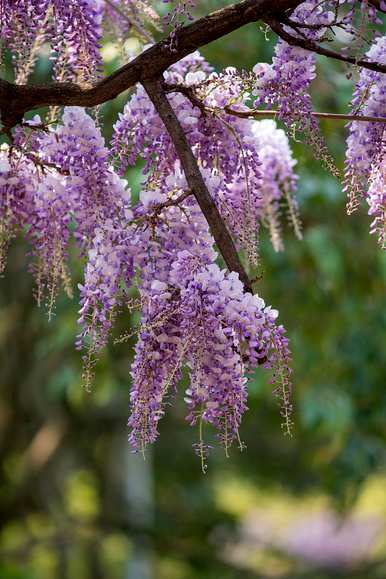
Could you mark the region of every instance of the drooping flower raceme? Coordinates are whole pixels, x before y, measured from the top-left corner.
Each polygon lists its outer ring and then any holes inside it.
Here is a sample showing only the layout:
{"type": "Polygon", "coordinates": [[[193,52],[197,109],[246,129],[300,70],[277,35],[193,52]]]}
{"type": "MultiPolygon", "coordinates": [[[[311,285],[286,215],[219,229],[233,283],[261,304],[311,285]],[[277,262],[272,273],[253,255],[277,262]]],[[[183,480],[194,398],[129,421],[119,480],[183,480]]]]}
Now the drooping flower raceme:
{"type": "MultiPolygon", "coordinates": [[[[263,63],[258,63],[253,70],[256,76],[256,81],[254,93],[257,97],[255,102],[255,106],[265,105],[272,109],[276,104],[279,117],[285,121],[289,126],[294,125],[300,130],[304,130],[311,122],[310,113],[312,109],[310,93],[310,85],[316,75],[315,66],[315,54],[302,48],[290,45],[280,38],[275,48],[275,54],[270,65],[263,63]]],[[[323,35],[324,29],[333,19],[333,13],[322,8],[318,0],[310,0],[299,5],[291,15],[291,20],[296,23],[304,24],[308,27],[295,30],[285,26],[285,29],[293,36],[301,36],[314,40],[323,35]],[[318,25],[322,28],[312,28],[318,25]]]]}
{"type": "Polygon", "coordinates": [[[386,142],[382,142],[382,149],[378,159],[374,164],[369,177],[369,188],[366,197],[369,208],[368,213],[373,219],[370,229],[370,233],[377,233],[379,245],[384,249],[386,249],[386,142]]]}
{"type": "Polygon", "coordinates": [[[274,324],[277,313],[266,306],[261,299],[243,291],[243,286],[235,273],[227,275],[214,263],[203,266],[198,258],[186,250],[177,253],[167,281],[153,281],[148,297],[145,323],[136,350],[136,355],[132,370],[133,384],[131,397],[133,408],[129,423],[131,430],[131,441],[135,448],[143,449],[148,443],[154,441],[158,433],[158,422],[164,414],[167,400],[174,394],[184,363],[188,365],[190,376],[190,384],[186,392],[185,399],[189,410],[187,418],[190,424],[199,426],[199,441],[196,447],[204,467],[207,449],[203,436],[203,424],[211,424],[216,428],[220,440],[227,450],[235,438],[241,444],[238,431],[242,416],[247,408],[247,382],[245,374],[262,362],[265,367],[281,368],[283,381],[279,378],[286,428],[290,428],[289,407],[290,374],[288,344],[281,327],[274,324]]]}
{"type": "MultiPolygon", "coordinates": [[[[354,121],[349,124],[349,134],[347,141],[345,176],[345,188],[348,192],[348,214],[354,211],[359,207],[360,198],[366,197],[371,173],[377,169],[373,167],[382,161],[384,155],[379,153],[385,148],[385,124],[377,122],[364,122],[354,121]]],[[[360,72],[360,77],[356,87],[352,103],[352,113],[365,116],[386,117],[386,79],[384,74],[365,69],[360,72]]],[[[376,39],[366,55],[369,60],[386,64],[386,36],[381,36],[376,39]]]]}
{"type": "Polygon", "coordinates": [[[102,33],[102,0],[53,0],[53,17],[55,25],[50,29],[55,31],[51,38],[53,48],[60,56],[56,69],[57,77],[61,78],[71,72],[72,77],[83,83],[88,83],[96,78],[98,69],[101,65],[101,59],[99,50],[102,33]]]}
{"type": "Polygon", "coordinates": [[[298,204],[292,193],[296,190],[297,176],[294,172],[295,161],[292,155],[287,136],[283,130],[278,128],[273,120],[267,119],[251,123],[253,136],[251,140],[257,150],[261,164],[261,180],[260,187],[262,199],[262,223],[268,227],[273,246],[276,251],[284,249],[280,221],[280,212],[283,207],[287,207],[287,216],[298,238],[302,239],[301,225],[298,213],[298,204]]]}
{"type": "Polygon", "coordinates": [[[79,322],[84,326],[77,342],[80,347],[87,339],[88,343],[86,382],[90,381],[88,371],[94,363],[94,358],[106,343],[116,311],[122,297],[130,286],[134,271],[130,227],[128,223],[132,217],[130,194],[126,181],[118,176],[111,167],[108,155],[100,129],[96,127],[94,122],[81,108],[71,107],[65,110],[63,117],[63,125],[58,127],[54,133],[44,137],[44,158],[57,165],[68,174],[66,178],[66,192],[71,204],[71,211],[74,222],[74,237],[81,251],[87,258],[84,283],[80,285],[80,296],[81,306],[79,322]]]}
{"type": "Polygon", "coordinates": [[[142,450],[158,436],[158,422],[164,414],[169,400],[175,395],[183,366],[188,365],[191,379],[185,398],[188,405],[188,420],[193,425],[198,425],[200,439],[196,447],[204,466],[207,449],[203,439],[203,424],[208,423],[215,427],[222,442],[227,449],[238,435],[239,424],[246,407],[247,389],[246,374],[260,363],[273,369],[279,383],[286,428],[290,428],[289,407],[290,372],[288,344],[282,327],[275,324],[276,312],[266,308],[262,300],[243,291],[243,286],[235,274],[226,275],[214,262],[216,254],[208,226],[193,196],[184,194],[185,179],[176,167],[165,183],[169,188],[168,194],[155,189],[141,192],[139,204],[134,207],[130,236],[134,266],[140,274],[139,285],[142,319],[135,356],[131,371],[133,383],[131,396],[132,408],[129,424],[131,429],[130,440],[135,449],[142,450]]]}
{"type": "Polygon", "coordinates": [[[63,124],[58,126],[56,130],[41,138],[41,142],[43,162],[53,163],[68,175],[66,182],[67,195],[71,200],[71,205],[76,221],[76,229],[75,236],[82,249],[88,249],[96,228],[109,219],[119,218],[120,214],[125,212],[130,200],[130,192],[125,192],[126,182],[118,178],[110,164],[108,150],[105,145],[100,129],[96,127],[92,118],[82,109],[78,107],[67,107],[63,115],[63,124]]]}
{"type": "Polygon", "coordinates": [[[94,79],[101,62],[99,50],[102,32],[101,23],[103,0],[0,0],[0,38],[12,52],[16,70],[16,78],[19,83],[26,82],[34,67],[40,49],[47,41],[51,46],[55,61],[54,70],[55,76],[58,80],[69,79],[87,83],[94,79]]]}
{"type": "Polygon", "coordinates": [[[0,149],[0,273],[3,274],[6,264],[8,246],[12,238],[16,236],[17,232],[26,224],[29,216],[29,200],[33,190],[33,173],[26,162],[9,158],[9,150],[7,146],[0,149]]]}
{"type": "MultiPolygon", "coordinates": [[[[316,57],[315,52],[288,43],[280,37],[275,47],[275,53],[272,59],[272,64],[258,63],[253,69],[256,79],[253,94],[257,97],[254,103],[255,107],[276,108],[278,118],[283,121],[294,136],[300,131],[310,146],[316,158],[320,159],[332,174],[340,179],[340,173],[328,151],[327,147],[321,134],[318,121],[312,114],[312,101],[310,91],[312,82],[316,76],[316,57]]],[[[293,12],[290,19],[291,25],[284,25],[282,30],[293,38],[317,43],[323,36],[327,28],[334,22],[337,5],[333,2],[320,2],[316,0],[309,0],[300,4],[293,12]]]]}
{"type": "Polygon", "coordinates": [[[133,274],[132,258],[128,252],[130,232],[127,224],[132,215],[130,196],[126,181],[120,178],[111,167],[103,138],[91,117],[82,109],[70,106],[64,112],[62,124],[35,139],[30,139],[30,151],[26,146],[27,139],[19,138],[23,150],[10,166],[5,152],[3,156],[1,178],[3,190],[2,204],[4,231],[12,232],[14,227],[25,228],[35,258],[32,268],[37,284],[37,295],[40,302],[47,288],[50,314],[61,282],[71,294],[67,264],[67,251],[71,232],[83,256],[89,258],[85,271],[85,282],[81,287],[81,322],[84,326],[81,337],[92,336],[93,348],[97,352],[106,342],[121,280],[127,285],[133,274]]]}

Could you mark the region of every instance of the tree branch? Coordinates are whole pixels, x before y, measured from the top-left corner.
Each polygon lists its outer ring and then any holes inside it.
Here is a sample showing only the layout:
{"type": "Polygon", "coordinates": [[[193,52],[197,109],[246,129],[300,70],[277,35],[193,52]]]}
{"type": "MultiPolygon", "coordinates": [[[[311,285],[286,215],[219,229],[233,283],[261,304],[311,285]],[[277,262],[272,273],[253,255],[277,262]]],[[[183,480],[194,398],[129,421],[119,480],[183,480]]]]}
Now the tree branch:
{"type": "Polygon", "coordinates": [[[155,80],[149,80],[143,83],[144,88],[163,122],[173,143],[183,168],[188,185],[192,191],[206,219],[219,250],[229,270],[238,273],[246,291],[253,292],[249,278],[241,262],[232,238],[222,218],[220,213],[207,188],[193,153],[189,145],[181,125],[165,93],[162,82],[162,77],[155,80]]]}
{"type": "Polygon", "coordinates": [[[90,89],[73,83],[52,83],[44,85],[16,85],[0,79],[0,114],[4,132],[9,132],[11,128],[20,122],[26,112],[43,106],[71,106],[94,107],[114,98],[137,83],[158,77],[169,67],[197,49],[222,37],[251,22],[262,20],[271,26],[273,30],[289,43],[346,62],[381,72],[386,72],[386,66],[379,64],[344,56],[303,39],[294,37],[286,32],[280,24],[281,20],[285,20],[287,14],[295,9],[303,0],[242,0],[242,1],[216,11],[187,26],[178,29],[174,34],[173,43],[167,38],[159,42],[111,75],[103,79],[90,89]]]}
{"type": "MultiPolygon", "coordinates": [[[[182,94],[188,98],[192,105],[196,107],[200,110],[202,115],[223,111],[227,114],[241,118],[251,118],[272,117],[276,118],[278,115],[278,110],[258,109],[238,110],[226,105],[223,109],[214,109],[205,105],[204,101],[197,97],[194,86],[187,86],[180,84],[171,84],[163,82],[163,87],[166,93],[172,92],[177,92],[182,94]]],[[[372,116],[363,115],[313,111],[309,114],[315,118],[364,122],[373,122],[386,123],[386,117],[372,116]]]]}
{"type": "Polygon", "coordinates": [[[178,206],[185,200],[192,195],[192,191],[190,189],[185,191],[176,198],[175,199],[171,198],[164,202],[154,205],[151,212],[140,216],[129,221],[127,225],[137,225],[144,222],[148,221],[150,222],[158,217],[159,214],[165,209],[178,206]]]}
{"type": "MultiPolygon", "coordinates": [[[[348,121],[369,122],[373,122],[386,123],[386,117],[368,116],[363,115],[347,114],[324,112],[316,112],[314,111],[310,113],[312,117],[323,119],[344,120],[348,121]]],[[[250,118],[271,117],[277,117],[279,111],[271,110],[251,109],[247,111],[242,111],[236,110],[226,105],[223,110],[228,114],[242,118],[250,118]]]]}
{"type": "Polygon", "coordinates": [[[278,18],[291,8],[295,8],[303,0],[243,0],[206,16],[189,25],[175,31],[172,44],[169,37],[160,41],[111,75],[103,79],[91,88],[85,88],[73,83],[52,83],[45,85],[16,85],[0,79],[0,108],[1,120],[6,131],[19,123],[27,111],[43,106],[60,106],[67,105],[87,107],[94,107],[114,98],[137,83],[160,76],[169,67],[197,49],[232,32],[246,24],[265,18],[278,18]]]}
{"type": "Polygon", "coordinates": [[[340,53],[323,47],[312,40],[302,37],[294,36],[286,31],[279,19],[273,19],[269,18],[264,20],[273,31],[290,45],[300,47],[306,50],[337,60],[379,72],[386,73],[386,65],[374,62],[363,60],[359,60],[353,57],[345,56],[340,53]]]}

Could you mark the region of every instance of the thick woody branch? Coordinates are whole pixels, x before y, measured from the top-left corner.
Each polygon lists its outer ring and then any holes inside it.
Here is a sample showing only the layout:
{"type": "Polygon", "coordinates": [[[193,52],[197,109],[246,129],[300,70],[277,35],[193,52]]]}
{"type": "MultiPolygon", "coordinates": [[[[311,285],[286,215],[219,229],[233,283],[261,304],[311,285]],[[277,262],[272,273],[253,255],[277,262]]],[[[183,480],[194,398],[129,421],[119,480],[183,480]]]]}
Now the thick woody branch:
{"type": "Polygon", "coordinates": [[[295,8],[302,0],[244,0],[205,16],[189,25],[176,30],[172,44],[169,38],[164,39],[145,51],[132,61],[101,81],[91,88],[84,88],[72,83],[53,83],[45,85],[16,85],[0,79],[0,109],[2,125],[8,130],[20,122],[27,111],[43,106],[71,106],[94,107],[114,98],[137,83],[160,76],[169,67],[197,49],[230,33],[246,24],[265,18],[280,18],[288,9],[295,8]]]}
{"type": "Polygon", "coordinates": [[[355,60],[300,38],[296,38],[286,32],[280,24],[303,0],[242,0],[242,1],[218,10],[175,32],[173,43],[167,38],[159,42],[111,75],[103,79],[91,88],[83,87],[73,83],[52,83],[45,85],[16,85],[0,79],[0,110],[1,120],[5,133],[21,121],[26,112],[43,106],[71,106],[94,107],[114,98],[137,83],[158,77],[170,66],[201,47],[223,37],[246,24],[260,20],[264,21],[287,42],[330,57],[381,72],[386,72],[386,66],[376,63],[355,60]]]}
{"type": "Polygon", "coordinates": [[[251,283],[239,257],[232,238],[207,188],[193,153],[180,123],[164,91],[161,78],[144,82],[144,87],[153,104],[164,124],[173,143],[183,168],[188,185],[192,191],[207,221],[218,248],[229,270],[237,272],[246,290],[252,292],[251,283]]]}

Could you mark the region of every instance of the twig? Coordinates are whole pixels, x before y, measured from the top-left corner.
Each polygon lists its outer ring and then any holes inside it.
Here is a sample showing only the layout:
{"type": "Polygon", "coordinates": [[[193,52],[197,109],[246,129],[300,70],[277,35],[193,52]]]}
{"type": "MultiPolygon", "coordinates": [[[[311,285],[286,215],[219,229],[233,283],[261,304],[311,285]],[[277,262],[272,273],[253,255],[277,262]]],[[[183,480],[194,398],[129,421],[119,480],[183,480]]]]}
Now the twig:
{"type": "Polygon", "coordinates": [[[154,206],[154,209],[153,214],[157,214],[161,212],[162,212],[163,209],[174,206],[178,206],[181,203],[191,195],[194,193],[189,189],[189,190],[184,191],[180,196],[175,199],[169,199],[166,201],[162,203],[160,203],[154,206]]]}
{"type": "MultiPolygon", "coordinates": [[[[179,84],[170,84],[164,83],[163,86],[166,92],[178,92],[186,96],[194,106],[198,107],[203,115],[210,113],[216,114],[218,110],[205,105],[203,101],[197,97],[194,91],[194,87],[189,87],[179,84]]],[[[365,122],[375,122],[386,123],[386,117],[372,116],[325,112],[319,112],[313,111],[309,114],[315,118],[341,120],[365,122]]],[[[279,114],[277,110],[250,109],[246,111],[239,111],[228,106],[225,106],[222,110],[228,114],[242,118],[277,117],[279,114]]]]}
{"type": "MultiPolygon", "coordinates": [[[[363,115],[347,114],[324,112],[316,112],[314,111],[309,114],[314,117],[322,119],[328,119],[341,120],[365,122],[375,122],[386,123],[386,117],[368,116],[363,115]]],[[[224,111],[228,114],[242,118],[257,118],[266,116],[267,117],[278,117],[278,111],[274,110],[269,110],[251,109],[247,111],[238,111],[228,106],[224,107],[224,111]]]]}
{"type": "Polygon", "coordinates": [[[175,199],[169,199],[164,202],[156,204],[152,207],[152,212],[140,216],[128,222],[127,225],[130,225],[142,223],[144,221],[149,220],[151,221],[165,209],[170,207],[177,206],[183,202],[186,199],[194,193],[190,189],[183,192],[180,196],[175,199]]]}
{"type": "Polygon", "coordinates": [[[203,116],[205,116],[209,110],[201,99],[196,96],[195,92],[193,87],[180,84],[175,84],[163,83],[163,86],[165,93],[173,92],[177,92],[182,94],[188,98],[192,105],[198,108],[203,116]]]}
{"type": "Polygon", "coordinates": [[[130,17],[119,5],[115,3],[111,0],[105,0],[105,3],[109,5],[110,7],[127,21],[129,25],[133,27],[138,34],[143,38],[149,42],[154,42],[152,35],[148,33],[148,31],[144,29],[135,17],[130,17]]]}
{"type": "Polygon", "coordinates": [[[47,168],[53,169],[58,173],[65,176],[69,176],[70,172],[62,168],[56,164],[51,162],[42,160],[38,156],[31,152],[26,152],[21,154],[23,155],[34,163],[36,167],[39,167],[42,171],[43,175],[47,168]]]}

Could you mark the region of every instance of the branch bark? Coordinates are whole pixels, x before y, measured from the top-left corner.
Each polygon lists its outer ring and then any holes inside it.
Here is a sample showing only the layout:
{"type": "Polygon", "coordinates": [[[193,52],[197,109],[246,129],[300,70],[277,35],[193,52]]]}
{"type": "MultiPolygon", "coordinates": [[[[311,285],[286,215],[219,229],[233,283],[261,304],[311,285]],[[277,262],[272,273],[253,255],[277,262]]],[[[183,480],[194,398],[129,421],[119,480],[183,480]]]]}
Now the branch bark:
{"type": "Polygon", "coordinates": [[[114,98],[137,83],[160,76],[170,66],[201,47],[230,33],[248,23],[267,18],[279,18],[289,9],[295,8],[303,0],[245,0],[216,11],[176,31],[172,44],[169,38],[160,41],[111,75],[103,79],[91,88],[85,88],[73,83],[52,83],[45,85],[16,85],[0,79],[0,108],[1,120],[6,132],[20,122],[26,112],[42,106],[61,106],[66,105],[88,107],[94,107],[114,98]]]}
{"type": "Polygon", "coordinates": [[[43,106],[71,106],[94,107],[114,98],[137,83],[158,77],[169,67],[197,49],[220,38],[249,23],[262,20],[271,26],[273,30],[289,42],[332,58],[382,72],[386,72],[386,66],[365,61],[360,61],[323,48],[318,45],[312,45],[301,39],[295,38],[283,31],[280,20],[285,19],[287,13],[293,11],[303,0],[245,0],[216,11],[176,31],[172,46],[169,38],[160,41],[111,75],[103,79],[90,89],[73,83],[52,83],[45,85],[16,85],[0,79],[0,113],[4,131],[9,132],[11,128],[20,122],[26,112],[43,106]]]}
{"type": "Polygon", "coordinates": [[[219,250],[229,270],[238,273],[246,291],[253,293],[251,283],[239,257],[232,238],[207,188],[197,163],[178,118],[170,104],[163,87],[162,78],[144,82],[143,85],[148,95],[164,124],[173,143],[185,174],[188,185],[192,191],[208,223],[219,250]]]}

